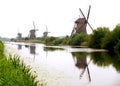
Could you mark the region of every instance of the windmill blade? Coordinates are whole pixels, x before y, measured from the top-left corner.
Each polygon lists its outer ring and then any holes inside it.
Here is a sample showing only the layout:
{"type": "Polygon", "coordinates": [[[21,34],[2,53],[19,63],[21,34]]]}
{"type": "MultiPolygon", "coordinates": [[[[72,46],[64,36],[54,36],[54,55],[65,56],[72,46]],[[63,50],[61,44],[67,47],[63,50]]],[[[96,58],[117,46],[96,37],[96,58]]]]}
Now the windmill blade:
{"type": "Polygon", "coordinates": [[[84,14],[80,8],[79,9],[81,13],[85,19],[85,21],[83,25],[87,24],[88,21],[87,20],[84,14]]]}
{"type": "Polygon", "coordinates": [[[90,72],[88,66],[87,65],[87,69],[89,80],[91,83],[91,79],[90,72]]]}
{"type": "Polygon", "coordinates": [[[35,24],[33,20],[33,26],[35,30],[35,24]]]}
{"type": "Polygon", "coordinates": [[[30,38],[30,32],[28,35],[28,38],[30,38]]]}
{"type": "Polygon", "coordinates": [[[88,24],[92,31],[93,31],[93,29],[89,22],[88,23],[88,19],[90,14],[91,5],[90,4],[87,16],[87,20],[86,20],[88,24]]]}
{"type": "Polygon", "coordinates": [[[92,27],[88,21],[87,23],[91,29],[93,31],[94,31],[92,27]]]}
{"type": "Polygon", "coordinates": [[[75,24],[71,33],[71,37],[75,32],[75,24]]]}
{"type": "MultiPolygon", "coordinates": [[[[92,27],[89,23],[81,9],[79,7],[79,9],[86,21],[85,23],[87,23],[91,29],[93,31],[94,31],[92,27]]],[[[89,11],[91,7],[90,5],[89,9],[89,11]]],[[[90,12],[91,11],[87,12],[90,13],[90,12]]],[[[89,16],[86,17],[89,18],[89,16]]],[[[88,15],[89,15],[89,14],[88,13],[88,15]]]]}
{"type": "Polygon", "coordinates": [[[90,60],[87,64],[87,69],[89,80],[91,83],[91,79],[90,72],[88,66],[90,64],[91,60],[90,58],[90,60]]]}
{"type": "Polygon", "coordinates": [[[89,17],[91,6],[90,4],[87,16],[87,22],[89,17]]]}
{"type": "Polygon", "coordinates": [[[46,24],[46,32],[48,32],[48,29],[46,24]]]}
{"type": "Polygon", "coordinates": [[[83,17],[86,19],[85,15],[84,14],[81,9],[80,7],[79,9],[83,17]]]}

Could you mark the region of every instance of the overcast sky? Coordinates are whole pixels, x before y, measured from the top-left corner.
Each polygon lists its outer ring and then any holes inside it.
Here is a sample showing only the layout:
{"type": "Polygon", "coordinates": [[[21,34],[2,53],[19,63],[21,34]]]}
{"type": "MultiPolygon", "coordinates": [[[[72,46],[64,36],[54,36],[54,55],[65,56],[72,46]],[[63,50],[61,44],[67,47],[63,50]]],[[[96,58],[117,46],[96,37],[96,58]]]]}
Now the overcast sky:
{"type": "MultiPolygon", "coordinates": [[[[79,9],[80,7],[86,16],[90,4],[91,6],[91,10],[89,20],[89,22],[94,29],[95,29],[102,26],[108,27],[112,30],[116,25],[120,23],[120,4],[119,0],[0,0],[0,36],[3,37],[7,37],[11,38],[12,37],[16,37],[18,32],[22,33],[22,36],[28,36],[30,28],[31,29],[33,29],[33,20],[35,23],[36,29],[39,29],[39,31],[37,31],[37,37],[42,36],[44,31],[46,30],[46,26],[48,27],[49,35],[56,36],[63,36],[70,35],[74,25],[74,21],[78,18],[79,18],[80,13],[79,9]]],[[[91,30],[88,26],[87,29],[88,33],[91,33],[91,30]]]]}

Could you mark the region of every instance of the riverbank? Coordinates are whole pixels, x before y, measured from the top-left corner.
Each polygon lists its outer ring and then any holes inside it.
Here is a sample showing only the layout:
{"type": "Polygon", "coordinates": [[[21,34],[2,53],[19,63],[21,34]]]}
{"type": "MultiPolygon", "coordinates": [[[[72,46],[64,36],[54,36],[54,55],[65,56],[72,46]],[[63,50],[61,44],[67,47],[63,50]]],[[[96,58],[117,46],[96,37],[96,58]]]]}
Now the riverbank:
{"type": "Polygon", "coordinates": [[[6,55],[6,48],[2,42],[0,40],[0,56],[1,54],[0,59],[0,78],[1,76],[0,81],[0,86],[37,86],[38,81],[37,83],[36,79],[36,75],[33,75],[31,72],[31,68],[27,66],[23,63],[24,62],[20,60],[19,56],[10,54],[8,55],[6,55]]]}
{"type": "Polygon", "coordinates": [[[99,27],[95,30],[94,30],[92,34],[88,34],[76,33],[71,36],[67,36],[69,35],[62,37],[52,37],[54,36],[48,37],[50,36],[43,38],[36,38],[32,40],[29,38],[21,38],[23,39],[19,40],[14,39],[10,41],[28,42],[37,43],[42,43],[49,46],[58,46],[65,45],[85,47],[97,49],[105,49],[109,51],[109,52],[114,54],[119,53],[120,53],[119,50],[120,52],[120,35],[119,37],[120,31],[120,25],[118,24],[112,31],[108,30],[110,29],[106,27],[99,27]]]}
{"type": "MultiPolygon", "coordinates": [[[[23,43],[10,42],[4,44],[7,46],[7,50],[9,50],[12,54],[14,53],[20,55],[20,59],[23,60],[26,65],[31,67],[33,72],[35,71],[36,75],[37,75],[37,79],[40,83],[39,86],[89,86],[87,85],[96,86],[110,86],[111,84],[115,86],[116,86],[116,80],[119,81],[120,81],[119,75],[120,77],[120,75],[118,71],[120,70],[119,65],[119,60],[118,56],[115,57],[111,56],[106,52],[99,50],[97,50],[97,51],[89,48],[82,48],[67,46],[47,46],[43,44],[33,43],[23,43]],[[108,77],[104,78],[100,75],[106,76],[108,77]],[[111,82],[106,82],[106,80],[108,80],[111,82]],[[84,74],[82,71],[84,71],[85,70],[84,74]],[[102,83],[98,82],[101,81],[102,81],[102,83]],[[65,49],[60,49],[63,48],[65,49]],[[51,49],[52,47],[52,51],[51,49]]],[[[119,86],[120,83],[118,82],[117,86],[119,86]]]]}

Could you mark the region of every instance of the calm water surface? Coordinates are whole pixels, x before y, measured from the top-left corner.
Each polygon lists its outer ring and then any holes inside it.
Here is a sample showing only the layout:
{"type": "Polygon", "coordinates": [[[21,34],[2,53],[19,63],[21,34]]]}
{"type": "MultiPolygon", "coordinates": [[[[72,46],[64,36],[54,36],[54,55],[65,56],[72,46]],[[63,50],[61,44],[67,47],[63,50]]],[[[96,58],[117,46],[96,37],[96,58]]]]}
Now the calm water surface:
{"type": "Polygon", "coordinates": [[[46,46],[42,44],[34,44],[24,43],[20,43],[8,42],[10,43],[6,43],[7,51],[9,53],[17,54],[21,56],[21,59],[35,71],[34,73],[37,74],[38,77],[36,78],[40,81],[40,85],[42,83],[46,85],[47,86],[120,86],[120,57],[115,56],[111,56],[105,52],[104,52],[100,50],[95,50],[88,48],[72,48],[69,46],[64,46],[58,47],[60,46],[56,46],[50,47],[52,46],[46,46]]]}

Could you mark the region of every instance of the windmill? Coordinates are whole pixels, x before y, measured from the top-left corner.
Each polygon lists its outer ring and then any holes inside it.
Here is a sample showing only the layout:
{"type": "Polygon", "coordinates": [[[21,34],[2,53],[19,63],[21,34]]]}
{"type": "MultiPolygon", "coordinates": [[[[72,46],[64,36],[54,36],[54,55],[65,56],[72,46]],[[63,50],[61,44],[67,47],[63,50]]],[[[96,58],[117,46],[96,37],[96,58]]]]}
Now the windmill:
{"type": "Polygon", "coordinates": [[[79,7],[79,9],[83,17],[82,18],[78,18],[75,22],[71,35],[73,35],[75,33],[82,33],[87,34],[86,28],[87,26],[88,25],[91,29],[93,32],[93,29],[89,22],[88,21],[90,13],[91,6],[89,6],[89,8],[88,13],[86,18],[83,12],[79,7]]]}
{"type": "Polygon", "coordinates": [[[17,39],[20,40],[22,39],[22,33],[18,33],[17,35],[17,39]]]}
{"type": "Polygon", "coordinates": [[[49,35],[47,34],[51,32],[48,32],[48,29],[46,25],[46,30],[47,31],[43,32],[43,37],[47,37],[49,35]]]}
{"type": "Polygon", "coordinates": [[[22,39],[22,33],[18,32],[20,31],[18,29],[17,39],[20,40],[22,39]]]}
{"type": "Polygon", "coordinates": [[[37,31],[39,30],[35,28],[35,24],[33,20],[33,25],[34,29],[31,29],[30,32],[30,39],[35,39],[36,37],[36,31],[37,31]]]}

